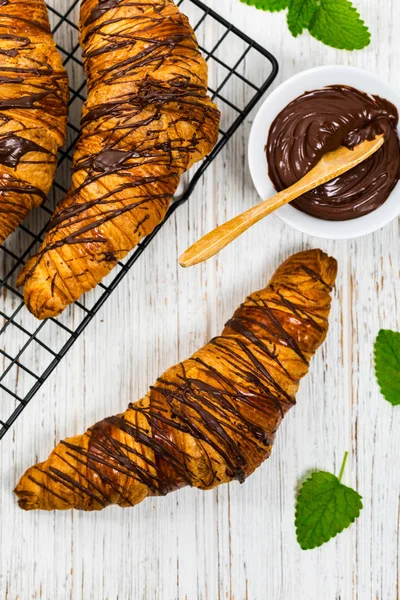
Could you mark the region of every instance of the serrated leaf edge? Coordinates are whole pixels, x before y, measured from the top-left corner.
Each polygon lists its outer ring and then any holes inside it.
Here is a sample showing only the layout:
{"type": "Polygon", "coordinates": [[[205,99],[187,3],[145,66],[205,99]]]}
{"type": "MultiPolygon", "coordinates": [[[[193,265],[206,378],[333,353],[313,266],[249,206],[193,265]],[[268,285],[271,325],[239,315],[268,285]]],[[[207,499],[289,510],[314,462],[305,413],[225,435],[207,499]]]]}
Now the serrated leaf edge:
{"type": "Polygon", "coordinates": [[[308,29],[310,35],[325,45],[336,49],[343,50],[351,51],[360,50],[366,47],[370,44],[371,40],[371,34],[369,29],[365,22],[362,18],[359,12],[355,6],[351,4],[350,0],[349,1],[350,4],[349,9],[354,12],[355,12],[359,20],[360,27],[364,29],[368,36],[368,42],[364,45],[360,47],[352,46],[354,47],[347,47],[343,45],[336,44],[336,45],[325,41],[317,34],[312,32],[310,28],[317,15],[318,8],[311,20],[308,29]]]}

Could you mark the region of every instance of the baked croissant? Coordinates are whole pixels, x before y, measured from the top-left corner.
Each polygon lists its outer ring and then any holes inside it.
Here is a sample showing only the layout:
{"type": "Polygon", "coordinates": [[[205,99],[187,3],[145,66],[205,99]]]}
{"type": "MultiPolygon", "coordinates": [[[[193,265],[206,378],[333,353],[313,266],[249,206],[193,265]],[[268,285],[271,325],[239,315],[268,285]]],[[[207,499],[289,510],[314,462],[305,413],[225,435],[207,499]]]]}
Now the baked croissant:
{"type": "Polygon", "coordinates": [[[163,495],[187,485],[207,490],[235,479],[243,482],[270,454],[276,431],[286,412],[293,406],[300,379],[307,373],[310,359],[327,335],[330,295],[337,273],[336,261],[317,249],[294,255],[281,265],[266,288],[249,296],[227,323],[221,336],[215,338],[187,360],[169,369],[161,376],[143,399],[129,406],[125,413],[105,419],[92,427],[84,434],[62,441],[50,455],[47,461],[30,468],[21,479],[15,490],[22,509],[66,509],[99,510],[109,505],[134,506],[148,496],[163,495]]]}
{"type": "Polygon", "coordinates": [[[44,0],[2,0],[0,4],[0,244],[12,233],[34,207],[38,206],[45,200],[53,181],[57,165],[57,150],[64,144],[67,118],[68,80],[50,31],[46,6],[44,0]]]}
{"type": "Polygon", "coordinates": [[[183,173],[212,150],[218,136],[219,112],[207,95],[207,66],[199,51],[195,35],[187,19],[171,0],[149,0],[145,2],[82,0],[80,20],[80,37],[89,96],[83,107],[80,136],[74,153],[72,187],[56,210],[39,253],[28,262],[17,283],[24,284],[25,302],[31,312],[39,319],[57,315],[84,293],[96,286],[133,247],[162,221],[183,173]]]}

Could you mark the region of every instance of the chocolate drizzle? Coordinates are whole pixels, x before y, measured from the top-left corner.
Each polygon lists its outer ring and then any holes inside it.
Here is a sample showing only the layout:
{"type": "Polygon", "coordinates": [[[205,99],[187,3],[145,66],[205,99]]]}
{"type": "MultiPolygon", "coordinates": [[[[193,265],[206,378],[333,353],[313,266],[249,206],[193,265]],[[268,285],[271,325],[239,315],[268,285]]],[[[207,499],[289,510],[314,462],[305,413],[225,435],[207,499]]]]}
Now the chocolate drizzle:
{"type": "Polygon", "coordinates": [[[25,48],[30,45],[30,39],[26,37],[9,34],[0,34],[0,54],[10,57],[15,57],[19,54],[20,49],[25,48]],[[8,42],[15,42],[16,47],[12,48],[1,48],[1,41],[8,42]]]}
{"type": "Polygon", "coordinates": [[[41,100],[45,97],[49,95],[49,92],[41,92],[39,93],[33,93],[29,95],[23,96],[17,98],[5,99],[0,99],[0,110],[21,109],[31,109],[35,107],[35,103],[39,102],[41,100]]]}
{"type": "Polygon", "coordinates": [[[11,134],[4,137],[5,138],[0,138],[0,164],[15,168],[19,163],[24,155],[30,152],[38,152],[48,154],[52,154],[48,150],[35,142],[19,136],[11,134]]]}
{"type": "Polygon", "coordinates": [[[24,81],[23,77],[14,77],[2,75],[0,75],[0,85],[8,83],[21,83],[24,81]]]}
{"type": "Polygon", "coordinates": [[[117,7],[121,0],[99,0],[98,5],[93,7],[89,16],[85,21],[84,24],[86,27],[92,24],[110,10],[117,7]]]}
{"type": "MultiPolygon", "coordinates": [[[[10,173],[5,173],[0,178],[0,211],[5,211],[6,213],[12,210],[12,194],[14,193],[21,196],[28,195],[38,196],[42,202],[46,200],[47,196],[43,191],[35,186],[29,184],[14,177],[10,173]]],[[[29,210],[29,203],[26,209],[29,210]]]]}
{"type": "Polygon", "coordinates": [[[297,208],[313,216],[328,220],[347,220],[356,218],[374,211],[385,202],[400,176],[400,149],[397,131],[399,117],[397,109],[392,103],[377,96],[370,96],[351,87],[335,85],[318,90],[307,92],[292,102],[279,113],[271,127],[266,148],[270,178],[278,191],[285,189],[303,177],[322,157],[325,153],[336,149],[341,145],[352,148],[363,141],[372,139],[378,134],[385,134],[385,142],[382,148],[367,160],[346,173],[307,193],[292,203],[297,208]]]}
{"type": "Polygon", "coordinates": [[[55,485],[55,495],[63,498],[62,490],[74,493],[74,506],[87,509],[101,508],[110,504],[132,505],[134,485],[143,486],[145,495],[164,495],[185,485],[207,489],[221,482],[235,479],[242,482],[270,453],[276,430],[285,414],[295,402],[295,394],[301,377],[307,372],[309,358],[326,336],[330,293],[336,272],[335,263],[317,250],[300,254],[283,265],[267,288],[247,298],[227,323],[223,333],[190,358],[163,374],[142,401],[129,405],[125,414],[107,418],[94,426],[76,442],[69,440],[62,442],[47,462],[38,466],[27,476],[51,496],[53,488],[35,469],[47,475],[55,485]],[[60,469],[60,460],[67,463],[66,473],[60,469]],[[323,273],[330,279],[326,282],[323,273]]]}

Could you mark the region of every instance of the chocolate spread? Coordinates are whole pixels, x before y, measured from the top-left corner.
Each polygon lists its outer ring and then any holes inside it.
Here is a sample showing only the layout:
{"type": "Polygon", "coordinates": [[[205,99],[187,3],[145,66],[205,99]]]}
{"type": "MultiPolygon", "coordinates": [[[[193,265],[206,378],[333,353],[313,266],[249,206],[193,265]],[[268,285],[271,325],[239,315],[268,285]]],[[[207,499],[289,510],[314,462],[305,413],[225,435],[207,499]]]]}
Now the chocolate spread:
{"type": "Polygon", "coordinates": [[[311,191],[292,202],[293,206],[310,215],[326,220],[350,220],[372,212],[384,203],[400,177],[400,148],[397,130],[399,116],[396,107],[388,101],[377,96],[370,96],[351,87],[335,85],[305,93],[286,106],[276,118],[271,127],[266,147],[269,175],[276,189],[280,191],[292,185],[314,167],[324,154],[343,145],[350,149],[367,139],[371,140],[379,133],[385,134],[385,143],[373,156],[344,174],[311,191]]]}

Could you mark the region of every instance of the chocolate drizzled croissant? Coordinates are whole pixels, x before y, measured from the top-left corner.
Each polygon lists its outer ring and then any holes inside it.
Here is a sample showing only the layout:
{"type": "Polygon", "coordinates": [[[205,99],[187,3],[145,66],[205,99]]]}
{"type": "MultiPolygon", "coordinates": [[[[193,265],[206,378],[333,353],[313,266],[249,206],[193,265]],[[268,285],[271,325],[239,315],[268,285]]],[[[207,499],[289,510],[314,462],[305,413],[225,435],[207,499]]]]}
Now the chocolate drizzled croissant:
{"type": "Polygon", "coordinates": [[[280,266],[266,288],[249,296],[227,323],[221,336],[215,338],[190,358],[166,371],[143,399],[129,406],[125,413],[105,419],[92,427],[84,434],[61,442],[50,455],[47,461],[30,468],[21,479],[15,491],[22,509],[66,509],[99,510],[109,505],[134,506],[148,496],[165,494],[186,485],[209,489],[234,479],[243,482],[270,454],[277,429],[286,412],[294,405],[300,379],[307,373],[310,359],[327,335],[331,299],[330,295],[337,273],[336,261],[317,249],[294,255],[280,266]]]}
{"type": "Polygon", "coordinates": [[[57,150],[64,144],[67,118],[68,85],[67,76],[50,31],[46,6],[44,0],[2,0],[0,4],[0,244],[19,225],[33,208],[38,206],[45,200],[53,181],[57,165],[57,150]]]}
{"type": "Polygon", "coordinates": [[[80,137],[74,153],[72,187],[56,210],[39,253],[29,261],[19,279],[19,284],[25,284],[24,295],[28,308],[39,319],[57,315],[67,306],[93,287],[145,236],[149,234],[164,217],[183,172],[210,152],[218,137],[219,112],[207,95],[207,66],[199,51],[195,35],[186,18],[171,0],[106,0],[82,0],[80,28],[84,65],[87,76],[88,98],[83,108],[80,137]]]}

